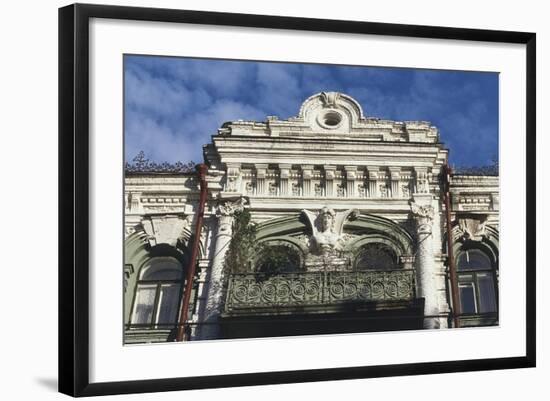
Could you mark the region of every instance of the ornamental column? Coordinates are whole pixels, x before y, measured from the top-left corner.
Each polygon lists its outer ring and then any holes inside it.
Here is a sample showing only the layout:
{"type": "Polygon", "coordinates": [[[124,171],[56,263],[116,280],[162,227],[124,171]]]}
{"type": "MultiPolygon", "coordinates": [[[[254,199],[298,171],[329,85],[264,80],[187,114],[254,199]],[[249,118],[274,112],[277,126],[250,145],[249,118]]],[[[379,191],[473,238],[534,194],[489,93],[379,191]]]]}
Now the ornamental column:
{"type": "Polygon", "coordinates": [[[219,316],[222,310],[223,298],[224,268],[225,255],[228,249],[232,234],[234,215],[236,211],[242,211],[246,202],[245,198],[239,198],[238,200],[228,201],[219,204],[216,213],[218,220],[217,231],[215,235],[215,247],[211,265],[208,289],[208,293],[204,316],[203,324],[200,339],[214,339],[219,338],[219,316]]]}
{"type": "Polygon", "coordinates": [[[429,194],[414,194],[414,200],[411,204],[411,210],[416,223],[416,227],[417,247],[415,260],[417,283],[417,296],[424,298],[424,328],[429,329],[437,329],[441,327],[440,320],[439,302],[436,279],[436,266],[433,249],[433,239],[432,230],[434,215],[434,208],[432,205],[432,196],[429,194]]]}

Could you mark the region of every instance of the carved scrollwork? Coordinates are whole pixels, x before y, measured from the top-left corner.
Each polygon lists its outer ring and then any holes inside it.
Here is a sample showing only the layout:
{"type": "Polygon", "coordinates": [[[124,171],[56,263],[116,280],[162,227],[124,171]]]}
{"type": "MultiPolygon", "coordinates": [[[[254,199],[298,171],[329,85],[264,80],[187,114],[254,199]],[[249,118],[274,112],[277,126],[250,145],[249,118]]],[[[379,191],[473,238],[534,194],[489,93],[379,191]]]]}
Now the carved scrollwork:
{"type": "Polygon", "coordinates": [[[421,205],[411,201],[411,210],[414,217],[417,223],[417,234],[430,234],[432,231],[432,225],[434,214],[434,209],[432,205],[421,205]]]}
{"type": "Polygon", "coordinates": [[[481,241],[486,235],[486,225],[487,215],[481,215],[473,217],[460,217],[458,220],[458,229],[461,240],[481,241]]]}
{"type": "Polygon", "coordinates": [[[267,278],[260,274],[235,274],[230,277],[229,287],[226,304],[226,311],[245,307],[270,307],[304,305],[335,304],[343,302],[356,301],[407,300],[414,298],[414,270],[400,270],[398,271],[331,272],[321,273],[289,273],[281,274],[267,278]]]}
{"type": "Polygon", "coordinates": [[[137,156],[132,159],[132,163],[126,162],[125,165],[125,171],[128,173],[191,173],[195,171],[196,164],[193,161],[186,163],[181,162],[171,163],[166,162],[160,163],[153,162],[146,158],[144,152],[140,151],[137,156]]]}
{"type": "Polygon", "coordinates": [[[216,216],[231,216],[237,211],[242,211],[247,203],[248,203],[246,198],[242,197],[238,199],[233,201],[227,201],[218,205],[216,212],[216,216]]]}
{"type": "Polygon", "coordinates": [[[330,108],[336,107],[338,101],[340,97],[340,93],[336,92],[321,92],[321,98],[324,107],[332,107],[330,108]]]}

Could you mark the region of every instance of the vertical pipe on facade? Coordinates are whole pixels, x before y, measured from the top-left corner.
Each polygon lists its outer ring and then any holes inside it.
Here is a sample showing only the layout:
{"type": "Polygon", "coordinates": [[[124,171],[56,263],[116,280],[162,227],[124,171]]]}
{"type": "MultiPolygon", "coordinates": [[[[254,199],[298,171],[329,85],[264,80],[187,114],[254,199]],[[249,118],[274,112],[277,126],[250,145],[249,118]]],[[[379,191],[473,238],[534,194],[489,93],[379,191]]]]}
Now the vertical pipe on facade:
{"type": "Polygon", "coordinates": [[[460,321],[459,317],[460,311],[460,305],[458,297],[458,287],[456,270],[454,261],[453,244],[451,221],[450,192],[450,180],[451,170],[447,163],[444,167],[444,195],[446,215],[446,224],[447,250],[448,262],[451,286],[452,306],[452,312],[454,327],[460,327],[460,321]]]}
{"type": "Polygon", "coordinates": [[[176,341],[184,341],[186,336],[186,324],[188,317],[188,313],[191,295],[196,268],[199,246],[204,214],[205,205],[207,196],[207,185],[206,178],[207,166],[204,164],[199,164],[197,167],[198,176],[200,185],[200,195],[198,208],[191,256],[187,270],[187,274],[183,296],[183,300],[179,316],[176,341]]]}

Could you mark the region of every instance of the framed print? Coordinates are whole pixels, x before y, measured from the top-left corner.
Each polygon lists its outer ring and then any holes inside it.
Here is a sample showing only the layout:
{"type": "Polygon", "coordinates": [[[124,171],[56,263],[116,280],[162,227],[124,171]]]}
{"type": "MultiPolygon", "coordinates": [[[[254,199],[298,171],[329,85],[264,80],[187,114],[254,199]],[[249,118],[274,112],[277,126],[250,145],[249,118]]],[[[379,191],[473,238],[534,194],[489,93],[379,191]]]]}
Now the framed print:
{"type": "Polygon", "coordinates": [[[77,4],[59,9],[59,233],[59,390],[65,394],[83,396],[529,367],[535,366],[535,33],[530,33],[158,9],[77,4]]]}

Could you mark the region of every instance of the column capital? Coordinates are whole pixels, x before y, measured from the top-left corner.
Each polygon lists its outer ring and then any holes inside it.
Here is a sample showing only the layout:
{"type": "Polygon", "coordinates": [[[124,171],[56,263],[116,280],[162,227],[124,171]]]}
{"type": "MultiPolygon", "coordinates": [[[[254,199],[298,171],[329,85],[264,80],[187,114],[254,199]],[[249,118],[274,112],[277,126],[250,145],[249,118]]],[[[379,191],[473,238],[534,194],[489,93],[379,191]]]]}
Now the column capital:
{"type": "Polygon", "coordinates": [[[325,174],[325,178],[328,180],[333,180],[335,177],[336,166],[332,165],[326,165],[324,166],[325,174]]]}
{"type": "Polygon", "coordinates": [[[418,203],[411,201],[410,205],[412,214],[416,221],[417,225],[417,234],[430,234],[432,231],[432,226],[434,215],[434,207],[430,204],[424,204],[418,203]]]}
{"type": "Polygon", "coordinates": [[[399,167],[389,167],[388,169],[390,173],[391,180],[400,180],[401,176],[401,168],[399,167]]]}
{"type": "Polygon", "coordinates": [[[243,210],[245,205],[248,203],[247,199],[243,197],[231,200],[223,201],[218,204],[216,212],[216,216],[220,217],[223,216],[233,216],[235,212],[243,210]]]}
{"type": "Polygon", "coordinates": [[[379,177],[380,172],[380,168],[376,166],[370,166],[368,167],[367,168],[368,178],[371,180],[377,180],[379,177]]]}

